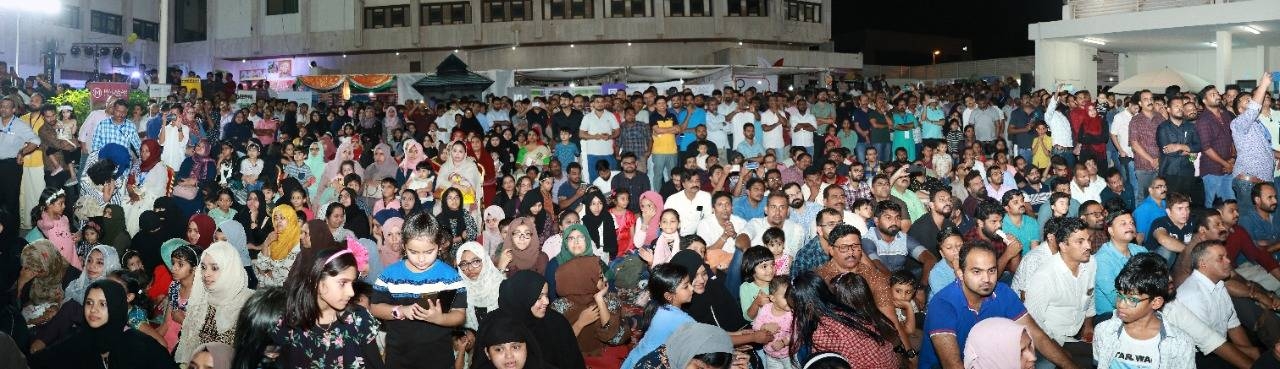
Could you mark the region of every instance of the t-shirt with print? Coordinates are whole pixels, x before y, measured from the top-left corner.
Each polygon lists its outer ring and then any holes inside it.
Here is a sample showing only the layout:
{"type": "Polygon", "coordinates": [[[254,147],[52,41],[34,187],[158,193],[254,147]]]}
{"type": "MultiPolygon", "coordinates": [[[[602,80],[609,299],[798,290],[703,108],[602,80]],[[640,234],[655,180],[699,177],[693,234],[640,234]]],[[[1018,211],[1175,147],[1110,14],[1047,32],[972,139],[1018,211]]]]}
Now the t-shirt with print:
{"type": "Polygon", "coordinates": [[[1122,329],[1122,334],[1119,335],[1119,344],[1116,348],[1115,352],[1107,354],[1113,357],[1110,368],[1117,369],[1157,369],[1161,367],[1159,362],[1160,358],[1159,351],[1160,335],[1158,334],[1148,339],[1137,339],[1130,336],[1130,334],[1122,329]]]}

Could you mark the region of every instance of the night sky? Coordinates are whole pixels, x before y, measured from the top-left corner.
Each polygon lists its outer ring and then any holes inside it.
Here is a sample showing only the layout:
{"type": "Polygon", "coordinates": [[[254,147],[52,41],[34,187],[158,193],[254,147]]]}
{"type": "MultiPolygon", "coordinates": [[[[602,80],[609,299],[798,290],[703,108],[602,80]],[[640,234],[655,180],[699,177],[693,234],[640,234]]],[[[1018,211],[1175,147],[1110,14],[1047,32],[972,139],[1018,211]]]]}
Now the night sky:
{"type": "MultiPolygon", "coordinates": [[[[973,43],[969,50],[974,60],[1030,55],[1034,53],[1034,42],[1027,40],[1027,24],[1061,19],[1062,2],[1055,0],[990,0],[974,1],[970,0],[874,1],[855,1],[837,0],[832,2],[833,25],[832,34],[837,52],[856,52],[860,51],[848,46],[846,34],[863,30],[872,29],[939,35],[971,39],[973,43]]],[[[928,60],[928,47],[922,47],[921,54],[925,57],[912,60],[894,60],[884,64],[906,65],[917,64],[919,60],[928,60]]]]}

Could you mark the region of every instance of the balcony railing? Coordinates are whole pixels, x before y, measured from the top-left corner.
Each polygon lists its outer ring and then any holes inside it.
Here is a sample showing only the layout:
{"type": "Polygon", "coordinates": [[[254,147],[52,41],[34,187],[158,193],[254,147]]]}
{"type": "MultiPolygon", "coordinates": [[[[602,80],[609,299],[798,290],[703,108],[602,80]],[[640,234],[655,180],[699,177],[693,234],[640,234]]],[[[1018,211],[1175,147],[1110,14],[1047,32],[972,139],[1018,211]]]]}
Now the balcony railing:
{"type": "Polygon", "coordinates": [[[1121,13],[1139,12],[1146,11],[1229,2],[1228,0],[1066,0],[1070,6],[1072,18],[1076,19],[1121,13]]]}

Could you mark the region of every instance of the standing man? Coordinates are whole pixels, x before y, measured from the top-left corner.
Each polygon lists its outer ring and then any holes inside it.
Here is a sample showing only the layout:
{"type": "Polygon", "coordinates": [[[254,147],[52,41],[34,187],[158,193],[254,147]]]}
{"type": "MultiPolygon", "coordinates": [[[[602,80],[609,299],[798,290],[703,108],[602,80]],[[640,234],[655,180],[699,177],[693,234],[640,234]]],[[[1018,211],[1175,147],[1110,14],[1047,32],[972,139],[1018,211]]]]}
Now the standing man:
{"type": "MultiPolygon", "coordinates": [[[[1193,190],[1200,190],[1195,185],[1195,167],[1189,157],[1200,152],[1201,148],[1199,136],[1193,124],[1184,124],[1188,120],[1184,108],[1187,104],[1180,98],[1175,98],[1170,100],[1168,108],[1169,114],[1168,119],[1160,124],[1156,131],[1157,146],[1160,153],[1160,162],[1157,173],[1165,178],[1170,192],[1180,193],[1192,198],[1192,202],[1197,204],[1201,203],[1193,190]]],[[[1191,109],[1195,109],[1194,104],[1190,104],[1191,109]]]]}
{"type": "Polygon", "coordinates": [[[590,111],[582,117],[578,135],[581,139],[581,150],[585,158],[585,162],[589,172],[588,181],[594,181],[599,175],[596,169],[597,162],[602,160],[609,163],[609,169],[612,170],[618,166],[614,154],[614,139],[619,136],[620,126],[615,115],[605,109],[607,105],[603,96],[596,95],[592,99],[590,105],[590,111]]]}
{"type": "Polygon", "coordinates": [[[1136,181],[1134,174],[1134,155],[1129,136],[1129,127],[1134,114],[1138,113],[1139,105],[1135,96],[1130,98],[1123,99],[1124,108],[1115,115],[1110,126],[1111,140],[1116,149],[1118,156],[1118,163],[1116,167],[1120,170],[1125,190],[1129,192],[1129,197],[1127,201],[1131,209],[1134,202],[1138,200],[1135,195],[1136,181]]]}
{"type": "MultiPolygon", "coordinates": [[[[37,149],[22,157],[21,163],[23,174],[21,181],[19,209],[25,210],[34,208],[39,201],[39,197],[46,187],[45,174],[44,154],[42,150],[37,149]]],[[[50,122],[56,123],[57,118],[55,108],[51,105],[46,104],[26,114],[21,120],[27,122],[32,131],[38,133],[44,125],[50,122]]],[[[31,219],[31,211],[20,211],[20,229],[27,229],[34,228],[35,222],[39,219],[31,219]]]]}
{"type": "Polygon", "coordinates": [[[1200,139],[1203,156],[1200,160],[1200,176],[1204,184],[1204,208],[1212,208],[1216,199],[1237,199],[1231,188],[1231,174],[1235,160],[1235,151],[1230,124],[1230,114],[1223,109],[1221,96],[1215,86],[1210,85],[1202,89],[1198,95],[1204,110],[1195,120],[1195,129],[1200,139]]]}
{"type": "MultiPolygon", "coordinates": [[[[1257,119],[1266,95],[1267,88],[1255,88],[1251,98],[1247,104],[1244,111],[1231,121],[1232,136],[1238,160],[1232,167],[1234,197],[1240,201],[1242,207],[1248,208],[1252,206],[1242,199],[1247,198],[1256,184],[1270,181],[1274,178],[1275,158],[1268,139],[1274,133],[1268,132],[1266,126],[1257,119]]],[[[1272,86],[1271,72],[1261,76],[1258,86],[1272,86]]]]}
{"type": "Polygon", "coordinates": [[[792,147],[802,147],[810,156],[815,154],[814,148],[815,142],[814,138],[818,123],[815,115],[809,110],[807,101],[802,98],[798,98],[795,102],[796,113],[790,117],[791,125],[791,133],[792,147]]]}
{"type": "Polygon", "coordinates": [[[785,146],[785,142],[783,132],[787,130],[789,125],[788,120],[785,114],[775,98],[771,97],[767,99],[767,110],[760,115],[760,125],[763,130],[762,137],[762,145],[765,150],[773,149],[776,155],[780,155],[784,152],[785,146]]]}
{"type": "MultiPolygon", "coordinates": [[[[610,181],[612,190],[626,189],[633,197],[638,199],[639,195],[651,189],[649,179],[645,173],[638,171],[638,165],[639,161],[635,153],[629,152],[623,152],[621,156],[621,163],[622,171],[610,181]]],[[[639,200],[628,203],[628,210],[639,214],[639,200]]]]}
{"type": "Polygon", "coordinates": [[[1015,154],[1019,155],[1029,162],[1032,162],[1032,142],[1034,134],[1031,129],[1035,126],[1032,123],[1043,120],[1043,114],[1034,108],[1031,102],[1030,96],[1023,96],[1020,100],[1020,108],[1012,111],[1009,115],[1009,134],[1014,146],[1016,150],[1015,154]]]}
{"type": "Polygon", "coordinates": [[[0,184],[0,205],[5,209],[10,209],[10,219],[0,219],[0,227],[15,230],[19,229],[18,218],[15,212],[19,210],[19,199],[22,171],[20,167],[22,158],[36,151],[40,142],[39,138],[28,124],[14,115],[18,103],[8,98],[2,98],[0,102],[0,178],[5,178],[0,184]]]}
{"type": "Polygon", "coordinates": [[[563,131],[567,131],[571,133],[571,142],[578,144],[580,138],[578,136],[584,115],[581,110],[574,106],[575,99],[566,92],[560,100],[560,106],[559,111],[552,116],[552,126],[555,133],[555,137],[559,137],[559,132],[563,131]]]}
{"type": "MultiPolygon", "coordinates": [[[[678,142],[678,146],[681,151],[688,150],[690,144],[696,140],[695,135],[695,128],[706,125],[706,112],[702,106],[702,98],[695,98],[687,94],[683,99],[683,107],[679,105],[673,106],[676,110],[677,120],[684,131],[679,137],[678,142]]],[[[672,101],[676,101],[681,98],[674,95],[672,101]]]]}
{"type": "Polygon", "coordinates": [[[138,153],[141,145],[135,124],[127,119],[128,106],[124,101],[118,100],[111,105],[112,116],[98,124],[90,142],[89,153],[95,153],[104,146],[111,143],[119,144],[129,150],[135,157],[138,153]]]}
{"type": "Polygon", "coordinates": [[[974,125],[975,131],[975,138],[982,146],[984,152],[991,153],[995,153],[995,141],[1001,137],[1004,129],[1004,121],[1003,114],[1000,109],[991,105],[988,97],[982,96],[977,99],[977,107],[970,115],[968,124],[974,125]]]}
{"type": "Polygon", "coordinates": [[[1140,112],[1131,119],[1129,128],[1130,146],[1135,154],[1135,175],[1137,180],[1136,187],[1138,191],[1137,198],[1145,198],[1147,194],[1147,188],[1156,176],[1159,165],[1160,152],[1156,140],[1156,133],[1158,125],[1166,119],[1156,111],[1152,93],[1145,90],[1137,94],[1140,108],[1140,112]]]}

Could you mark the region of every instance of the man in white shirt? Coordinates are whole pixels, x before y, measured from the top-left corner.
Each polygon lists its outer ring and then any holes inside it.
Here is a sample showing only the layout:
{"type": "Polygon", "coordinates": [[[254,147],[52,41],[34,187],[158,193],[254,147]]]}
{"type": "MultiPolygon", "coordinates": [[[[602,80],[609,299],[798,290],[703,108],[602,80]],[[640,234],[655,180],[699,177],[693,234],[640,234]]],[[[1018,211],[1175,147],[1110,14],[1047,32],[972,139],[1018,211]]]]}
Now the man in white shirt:
{"type": "Polygon", "coordinates": [[[704,219],[712,217],[712,206],[710,194],[700,190],[700,175],[685,175],[681,182],[683,190],[670,195],[664,203],[666,209],[675,209],[680,216],[680,226],[679,231],[680,235],[690,235],[696,232],[698,224],[704,219]]]}
{"type": "Polygon", "coordinates": [[[750,237],[751,245],[764,245],[763,236],[768,229],[774,227],[782,229],[786,235],[784,247],[785,253],[794,260],[797,252],[806,242],[808,237],[801,226],[788,218],[789,214],[788,199],[787,195],[778,190],[769,194],[766,205],[766,216],[762,218],[757,218],[747,222],[747,232],[750,237]]]}
{"type": "Polygon", "coordinates": [[[708,100],[707,99],[706,114],[707,139],[717,146],[719,158],[726,158],[727,151],[730,146],[729,141],[729,134],[733,131],[726,120],[725,105],[720,104],[718,99],[713,98],[708,100]]]}
{"type": "Polygon", "coordinates": [[[1224,282],[1232,274],[1232,266],[1225,247],[1221,241],[1209,240],[1197,244],[1188,255],[1195,268],[1189,277],[1178,287],[1175,301],[1170,305],[1180,305],[1191,312],[1218,334],[1226,336],[1230,342],[1246,353],[1256,352],[1237,316],[1235,309],[1224,282]]]}
{"type": "Polygon", "coordinates": [[[456,126],[456,116],[462,114],[462,111],[457,108],[458,104],[459,103],[453,102],[448,103],[449,108],[435,120],[437,128],[436,137],[441,142],[448,142],[451,134],[452,129],[456,126]]]}
{"type": "Polygon", "coordinates": [[[588,169],[588,179],[594,181],[597,177],[597,162],[603,160],[609,163],[610,171],[618,165],[614,157],[614,139],[620,134],[620,126],[615,115],[605,110],[606,104],[604,96],[595,96],[590,103],[591,111],[583,114],[578,135],[581,141],[581,151],[588,169]]]}
{"type": "Polygon", "coordinates": [[[733,198],[730,193],[721,191],[713,194],[713,216],[698,224],[696,232],[698,236],[702,238],[707,245],[707,250],[719,249],[732,254],[737,245],[737,238],[747,229],[745,220],[733,214],[733,198]]]}
{"type": "Polygon", "coordinates": [[[783,133],[787,128],[787,118],[776,98],[769,98],[767,110],[761,114],[759,121],[763,130],[762,139],[762,145],[765,150],[773,149],[776,155],[783,153],[785,143],[783,133]]]}
{"type": "Polygon", "coordinates": [[[795,103],[796,112],[790,116],[792,147],[803,147],[810,155],[814,155],[814,140],[817,124],[816,118],[808,109],[808,102],[803,99],[797,99],[795,103]]]}
{"type": "Polygon", "coordinates": [[[1110,131],[1112,141],[1117,150],[1119,161],[1118,168],[1122,174],[1122,178],[1125,183],[1126,192],[1133,193],[1133,187],[1135,186],[1136,178],[1133,173],[1134,169],[1134,155],[1129,136],[1129,124],[1133,117],[1138,111],[1138,104],[1127,99],[1123,99],[1126,105],[1123,110],[1117,113],[1113,119],[1110,127],[1110,131]]]}
{"type": "Polygon", "coordinates": [[[1084,162],[1080,162],[1076,164],[1075,175],[1071,182],[1071,198],[1079,203],[1084,203],[1091,200],[1101,203],[1100,193],[1106,188],[1106,182],[1100,177],[1090,171],[1084,162]]]}
{"type": "Polygon", "coordinates": [[[1029,313],[1049,337],[1064,347],[1080,344],[1084,345],[1080,341],[1090,341],[1093,335],[1094,293],[1096,266],[1091,257],[1090,231],[1084,222],[1077,218],[1066,218],[1053,234],[1058,241],[1059,252],[1047,258],[1042,266],[1033,271],[1030,279],[1036,288],[1028,288],[1024,294],[1025,305],[1029,313]]]}
{"type": "Polygon", "coordinates": [[[755,105],[744,97],[740,97],[738,103],[734,104],[735,109],[728,112],[725,119],[729,121],[729,125],[733,135],[732,140],[734,149],[738,149],[741,144],[744,140],[743,126],[748,123],[752,124],[756,128],[756,132],[760,133],[759,122],[761,117],[760,113],[756,111],[755,105]]]}

